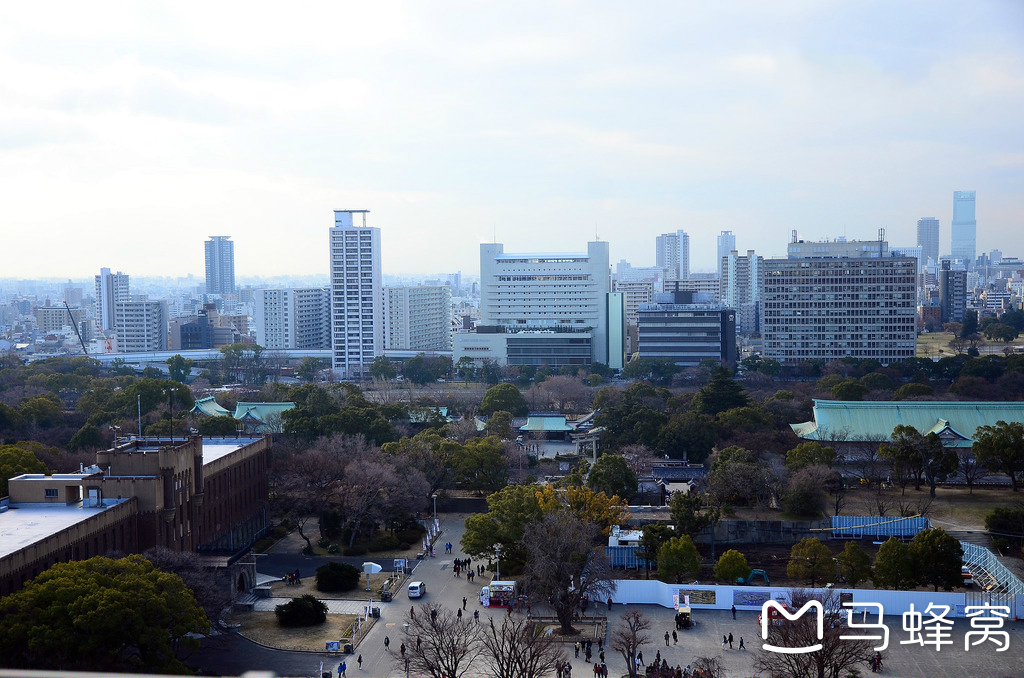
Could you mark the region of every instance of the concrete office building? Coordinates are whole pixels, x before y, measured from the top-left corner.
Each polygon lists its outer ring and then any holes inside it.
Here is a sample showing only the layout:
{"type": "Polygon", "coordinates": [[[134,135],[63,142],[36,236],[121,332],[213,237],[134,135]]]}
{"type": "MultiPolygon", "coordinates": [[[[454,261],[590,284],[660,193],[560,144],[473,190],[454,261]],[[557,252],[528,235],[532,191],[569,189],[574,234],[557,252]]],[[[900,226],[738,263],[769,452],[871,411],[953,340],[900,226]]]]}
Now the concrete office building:
{"type": "Polygon", "coordinates": [[[128,301],[115,304],[115,331],[117,335],[117,351],[123,353],[168,350],[168,323],[169,319],[166,301],[128,301]]]}
{"type": "Polygon", "coordinates": [[[918,220],[917,225],[917,244],[921,249],[921,261],[919,265],[919,270],[923,268],[930,260],[936,263],[939,261],[939,230],[940,224],[938,219],[931,217],[926,217],[918,220]]]}
{"type": "Polygon", "coordinates": [[[963,260],[966,264],[968,272],[974,270],[976,255],[976,232],[977,228],[975,206],[976,191],[954,191],[953,196],[953,217],[951,225],[951,254],[953,258],[963,260]]]}
{"type": "Polygon", "coordinates": [[[257,344],[268,349],[329,349],[331,345],[331,329],[330,312],[331,294],[327,288],[287,288],[254,290],[253,320],[257,344]]]}
{"type": "Polygon", "coordinates": [[[759,307],[763,282],[763,257],[757,256],[754,250],[748,250],[746,255],[740,255],[734,250],[722,259],[721,266],[722,276],[720,282],[720,293],[722,306],[736,310],[736,319],[735,324],[737,333],[747,335],[759,332],[759,307]]]}
{"type": "Polygon", "coordinates": [[[729,365],[736,362],[736,312],[720,305],[692,303],[693,295],[690,291],[655,295],[655,303],[641,305],[638,314],[638,358],[668,359],[681,366],[696,366],[703,360],[710,359],[729,365]]]}
{"type": "Polygon", "coordinates": [[[721,303],[721,279],[718,274],[708,273],[693,273],[686,281],[665,281],[664,292],[688,291],[693,292],[698,303],[721,303]]]}
{"type": "Polygon", "coordinates": [[[85,320],[85,309],[73,307],[69,309],[63,306],[47,306],[35,307],[33,312],[40,331],[46,334],[59,332],[65,327],[80,327],[85,320]]]}
{"type": "Polygon", "coordinates": [[[950,260],[944,260],[941,265],[939,276],[939,306],[941,310],[941,323],[962,322],[966,314],[967,306],[967,270],[953,270],[950,260]]]}
{"type": "Polygon", "coordinates": [[[766,260],[761,320],[765,356],[790,364],[816,358],[831,361],[846,357],[877,360],[884,365],[916,356],[916,259],[887,257],[887,242],[842,243],[850,247],[833,248],[834,242],[800,243],[808,253],[820,252],[818,256],[766,260]],[[836,249],[849,252],[868,252],[869,256],[835,256],[836,249]]]}
{"type": "Polygon", "coordinates": [[[393,286],[384,288],[385,350],[450,351],[452,346],[451,333],[451,288],[447,285],[424,285],[420,286],[393,286]]]}
{"type": "Polygon", "coordinates": [[[690,273],[690,242],[689,235],[681,230],[674,233],[663,234],[656,237],[656,267],[664,271],[664,279],[679,280],[684,280],[688,278],[690,273]]]}
{"type": "Polygon", "coordinates": [[[332,368],[339,377],[359,377],[366,372],[376,356],[383,354],[384,346],[383,291],[381,265],[381,234],[379,228],[366,226],[366,210],[334,210],[335,222],[330,232],[331,311],[332,368]],[[361,225],[354,222],[354,215],[361,215],[361,225]]]}
{"type": "Polygon", "coordinates": [[[720,278],[723,258],[729,255],[729,253],[736,249],[736,239],[734,234],[730,231],[722,231],[717,238],[717,255],[715,265],[720,278]]]}
{"type": "Polygon", "coordinates": [[[204,243],[205,253],[206,294],[233,294],[235,290],[234,255],[234,243],[230,240],[230,236],[210,236],[210,240],[204,243]]]}
{"type": "Polygon", "coordinates": [[[113,275],[109,268],[101,268],[101,273],[95,277],[95,308],[94,317],[99,328],[103,331],[113,330],[115,325],[115,304],[130,301],[129,275],[119,272],[113,275]]]}

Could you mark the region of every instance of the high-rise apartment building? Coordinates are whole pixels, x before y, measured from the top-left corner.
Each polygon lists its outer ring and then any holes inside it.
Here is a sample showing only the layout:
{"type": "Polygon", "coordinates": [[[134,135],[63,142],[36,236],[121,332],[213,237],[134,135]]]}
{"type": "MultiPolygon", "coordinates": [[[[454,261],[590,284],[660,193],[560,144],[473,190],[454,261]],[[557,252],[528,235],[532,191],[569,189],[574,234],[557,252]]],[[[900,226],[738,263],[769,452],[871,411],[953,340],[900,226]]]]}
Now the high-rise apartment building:
{"type": "Polygon", "coordinates": [[[366,372],[376,356],[383,354],[383,293],[381,263],[381,234],[379,228],[366,226],[366,210],[334,210],[335,222],[330,231],[332,369],[341,377],[359,376],[366,372]],[[355,224],[354,217],[361,214],[362,225],[355,224]]]}
{"type": "Polygon", "coordinates": [[[923,269],[927,264],[929,259],[936,263],[939,261],[939,220],[932,217],[926,217],[918,220],[917,225],[917,245],[922,248],[921,259],[919,266],[919,270],[923,269]]]}
{"type": "Polygon", "coordinates": [[[451,288],[447,285],[423,285],[419,286],[397,286],[384,288],[384,317],[386,321],[385,349],[425,351],[451,351],[451,288]]]}
{"type": "Polygon", "coordinates": [[[656,266],[664,271],[664,279],[685,280],[689,277],[690,269],[690,254],[689,235],[681,230],[674,233],[663,234],[656,237],[656,266]]]}
{"type": "Polygon", "coordinates": [[[721,278],[722,262],[723,258],[729,255],[729,253],[736,249],[736,239],[734,234],[730,231],[722,231],[717,238],[717,254],[715,268],[721,278]]]}
{"type": "Polygon", "coordinates": [[[966,314],[967,306],[967,282],[968,272],[964,270],[953,270],[950,260],[943,260],[941,264],[941,269],[939,273],[939,302],[942,323],[953,322],[962,322],[966,314]]]}
{"type": "Polygon", "coordinates": [[[80,328],[85,318],[85,310],[79,307],[53,306],[47,305],[34,308],[34,315],[40,331],[47,334],[59,331],[65,327],[71,327],[80,328]]]}
{"type": "MultiPolygon", "coordinates": [[[[874,246],[876,257],[841,256],[831,253],[795,258],[765,260],[761,320],[765,356],[790,364],[810,359],[836,360],[846,357],[877,360],[884,365],[916,356],[916,284],[917,263],[914,259],[876,255],[888,249],[885,242],[853,243],[847,249],[852,252],[862,251],[859,246],[874,246]]],[[[814,252],[814,247],[831,243],[806,243],[814,252]]]]}
{"type": "Polygon", "coordinates": [[[963,259],[969,271],[974,269],[976,256],[976,244],[975,191],[954,191],[953,196],[953,217],[951,225],[951,253],[954,259],[963,259]]]}
{"type": "Polygon", "coordinates": [[[205,248],[206,294],[233,294],[235,290],[234,255],[234,243],[230,240],[230,236],[210,236],[210,240],[204,242],[205,248]]]}
{"type": "Polygon", "coordinates": [[[721,290],[721,304],[736,311],[736,330],[739,334],[746,335],[759,332],[759,307],[763,282],[763,271],[764,259],[756,254],[754,250],[748,250],[746,255],[739,255],[737,251],[733,250],[721,260],[722,271],[720,280],[721,290]]]}
{"type": "Polygon", "coordinates": [[[115,330],[117,334],[117,351],[123,353],[157,351],[168,350],[168,323],[169,319],[166,301],[126,301],[115,304],[115,330]]]}
{"type": "Polygon", "coordinates": [[[727,364],[733,364],[736,359],[736,335],[735,312],[719,305],[691,303],[694,295],[690,292],[661,293],[655,296],[656,303],[642,304],[638,311],[638,354],[640,358],[668,359],[681,366],[694,366],[707,359],[715,360],[727,364]]]}
{"type": "Polygon", "coordinates": [[[331,294],[327,288],[301,288],[262,289],[254,291],[253,314],[257,344],[268,349],[331,349],[331,294]]]}
{"type": "Polygon", "coordinates": [[[119,272],[113,275],[109,268],[101,268],[101,273],[95,277],[95,319],[100,329],[104,331],[114,330],[115,324],[115,307],[117,303],[126,302],[130,300],[129,285],[129,275],[119,272]]]}

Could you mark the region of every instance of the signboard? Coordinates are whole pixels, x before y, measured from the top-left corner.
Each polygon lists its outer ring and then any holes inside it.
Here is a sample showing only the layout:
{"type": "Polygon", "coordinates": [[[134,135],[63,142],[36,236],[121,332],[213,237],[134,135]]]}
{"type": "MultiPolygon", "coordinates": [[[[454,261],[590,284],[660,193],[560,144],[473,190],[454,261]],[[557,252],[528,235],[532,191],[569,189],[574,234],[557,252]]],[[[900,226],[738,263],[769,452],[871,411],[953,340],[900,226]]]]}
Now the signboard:
{"type": "Polygon", "coordinates": [[[679,594],[673,594],[673,606],[676,611],[678,611],[679,607],[679,594]]]}

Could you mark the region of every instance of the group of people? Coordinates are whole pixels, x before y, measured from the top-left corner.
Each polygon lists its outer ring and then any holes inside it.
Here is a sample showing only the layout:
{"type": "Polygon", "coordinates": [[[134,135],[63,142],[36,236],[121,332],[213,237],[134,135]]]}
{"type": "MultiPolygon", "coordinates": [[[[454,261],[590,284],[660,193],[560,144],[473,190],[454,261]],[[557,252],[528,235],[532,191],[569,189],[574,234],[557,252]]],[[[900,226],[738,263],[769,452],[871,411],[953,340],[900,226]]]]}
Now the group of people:
{"type": "Polygon", "coordinates": [[[870,665],[872,672],[880,672],[882,668],[883,659],[881,653],[876,651],[875,655],[872,657],[870,665]]]}
{"type": "MultiPolygon", "coordinates": [[[[579,658],[582,651],[587,663],[591,662],[593,655],[593,640],[588,639],[584,641],[576,641],[574,648],[575,658],[579,658]]],[[[602,665],[605,661],[605,656],[602,639],[598,639],[597,645],[598,645],[599,661],[602,665]]]]}
{"type": "Polygon", "coordinates": [[[459,577],[463,570],[466,570],[466,578],[472,582],[475,572],[471,567],[471,558],[467,558],[463,559],[454,559],[453,564],[453,568],[454,576],[459,577]]]}
{"type": "Polygon", "coordinates": [[[299,569],[297,569],[293,572],[289,572],[282,576],[282,581],[288,585],[296,585],[301,584],[301,581],[299,569]]]}
{"type": "MultiPolygon", "coordinates": [[[[733,649],[734,639],[733,634],[729,633],[727,636],[723,635],[722,649],[733,649]]],[[[742,650],[746,650],[743,637],[740,637],[738,649],[742,650]]]]}

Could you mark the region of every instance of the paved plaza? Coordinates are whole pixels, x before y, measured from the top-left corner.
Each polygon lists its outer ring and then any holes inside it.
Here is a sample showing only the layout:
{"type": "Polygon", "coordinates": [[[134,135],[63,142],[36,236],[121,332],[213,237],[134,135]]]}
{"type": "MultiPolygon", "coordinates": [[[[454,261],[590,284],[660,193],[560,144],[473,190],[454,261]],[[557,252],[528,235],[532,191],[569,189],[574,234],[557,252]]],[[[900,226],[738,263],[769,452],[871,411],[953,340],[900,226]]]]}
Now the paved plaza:
{"type": "MultiPolygon", "coordinates": [[[[458,544],[462,534],[464,515],[441,516],[442,542],[452,542],[457,553],[418,561],[413,578],[426,582],[428,594],[424,599],[409,601],[404,590],[390,603],[380,603],[381,617],[355,650],[363,656],[363,670],[357,668],[354,655],[345,658],[349,665],[348,676],[359,678],[404,678],[405,672],[398,664],[398,649],[411,604],[436,603],[452,608],[462,606],[462,597],[467,597],[467,611],[480,610],[482,624],[492,615],[497,622],[507,612],[480,607],[479,590],[487,581],[479,578],[473,583],[452,574],[452,559],[459,557],[458,544]],[[391,650],[384,649],[384,637],[389,637],[391,650]]],[[[591,613],[608,617],[610,634],[626,611],[638,608],[652,621],[651,644],[643,648],[644,659],[651,662],[658,651],[672,665],[685,666],[701,655],[721,658],[727,678],[747,678],[754,675],[753,662],[762,645],[756,612],[737,611],[736,618],[727,610],[694,610],[695,628],[678,632],[678,642],[665,645],[664,634],[672,631],[674,610],[653,605],[613,605],[610,611],[602,603],[591,613]],[[722,649],[722,637],[733,634],[734,649],[722,649]],[[737,649],[742,636],[747,650],[737,649]]],[[[883,676],[909,678],[1024,678],[1024,623],[1012,621],[1005,626],[1010,638],[1009,651],[999,652],[991,641],[965,652],[963,635],[971,629],[968,620],[956,619],[952,633],[953,645],[936,652],[933,646],[900,645],[910,637],[902,628],[902,619],[897,615],[885,617],[891,634],[883,676]]],[[[233,633],[204,641],[203,649],[189,663],[194,666],[224,675],[239,675],[245,671],[272,671],[279,676],[314,676],[322,660],[325,670],[337,669],[339,656],[319,653],[284,652],[263,648],[233,633]]],[[[572,644],[565,645],[575,678],[591,678],[593,665],[573,657],[572,644]]],[[[609,675],[618,677],[627,674],[624,659],[605,646],[609,675]]],[[[328,601],[331,612],[357,612],[364,603],[357,601],[328,601]]],[[[258,609],[269,609],[282,600],[266,599],[258,609]]],[[[468,675],[473,677],[484,674],[482,665],[468,675]]],[[[863,666],[862,675],[871,675],[868,666],[863,666]]],[[[545,614],[543,609],[535,609],[534,614],[545,614]]]]}

